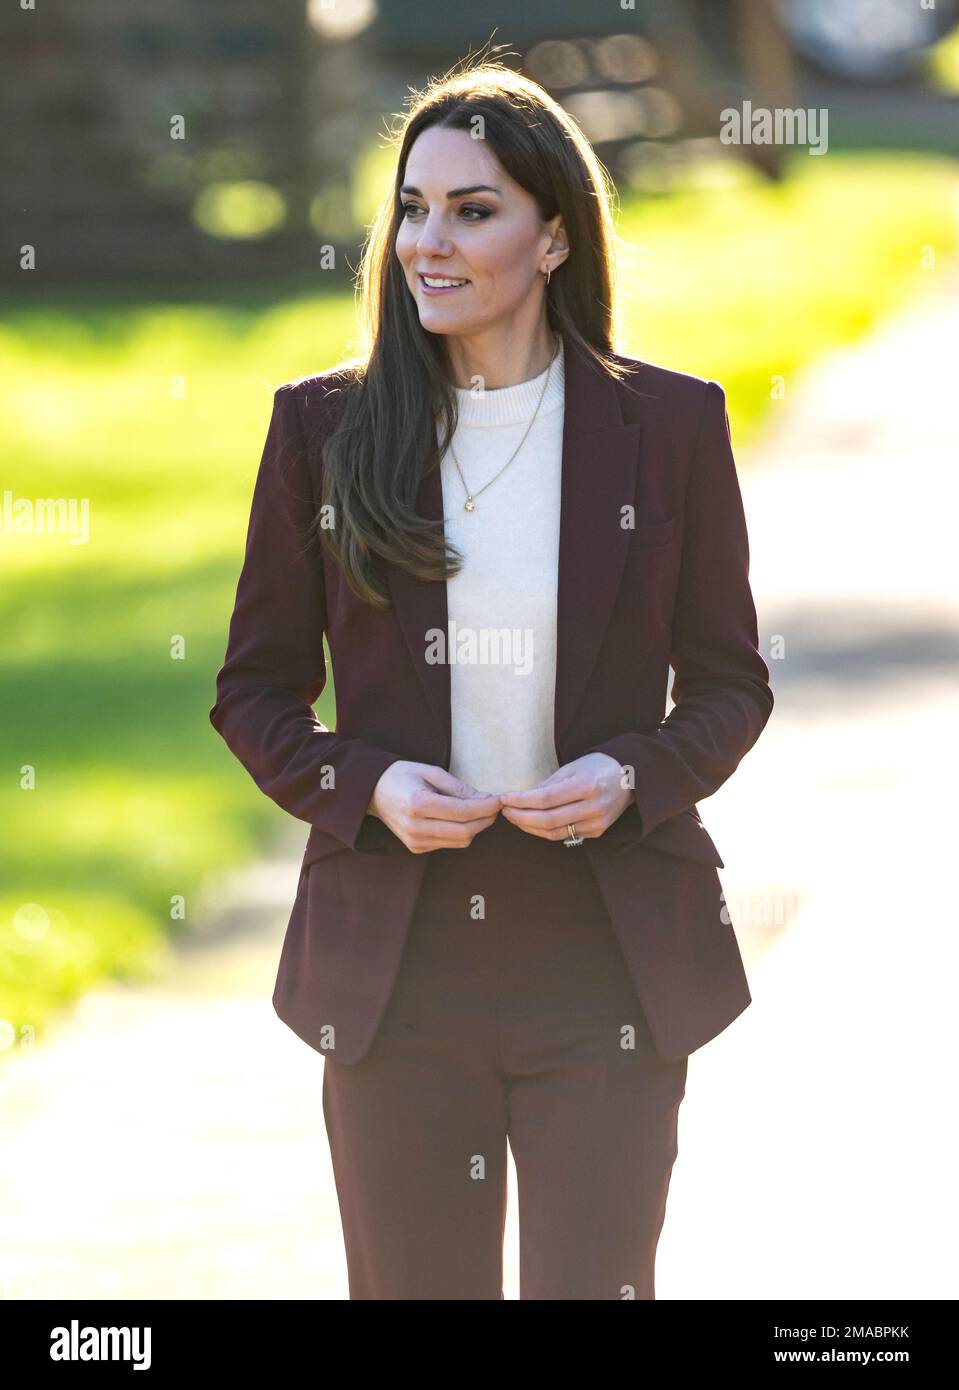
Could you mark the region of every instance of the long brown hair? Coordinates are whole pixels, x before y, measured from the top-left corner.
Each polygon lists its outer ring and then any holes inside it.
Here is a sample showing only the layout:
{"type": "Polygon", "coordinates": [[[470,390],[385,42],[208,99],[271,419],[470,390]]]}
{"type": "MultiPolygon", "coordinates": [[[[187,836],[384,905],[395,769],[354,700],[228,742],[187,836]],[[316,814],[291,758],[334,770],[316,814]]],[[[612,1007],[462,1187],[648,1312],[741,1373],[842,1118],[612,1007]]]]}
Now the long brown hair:
{"type": "Polygon", "coordinates": [[[470,131],[480,116],[487,142],[509,175],[535,198],[544,221],[561,214],[571,252],[547,287],[548,326],[584,350],[613,377],[620,380],[626,369],[614,359],[612,183],[585,136],[569,115],[537,84],[498,62],[483,61],[477,65],[458,67],[411,98],[410,108],[391,138],[398,149],[394,187],[377,214],[363,251],[358,279],[368,352],[340,368],[339,421],[323,442],[323,493],[315,531],[335,556],[351,589],[367,604],[386,608],[390,596],[376,565],[380,556],[425,581],[446,580],[462,567],[459,552],[444,539],[442,524],[428,521],[416,513],[416,497],[423,477],[439,466],[438,423],[446,440],[456,428],[456,405],[441,339],[423,329],[394,246],[402,211],[401,189],[410,150],[418,136],[431,125],[470,131]],[[337,520],[334,527],[320,525],[323,511],[337,520]]]}

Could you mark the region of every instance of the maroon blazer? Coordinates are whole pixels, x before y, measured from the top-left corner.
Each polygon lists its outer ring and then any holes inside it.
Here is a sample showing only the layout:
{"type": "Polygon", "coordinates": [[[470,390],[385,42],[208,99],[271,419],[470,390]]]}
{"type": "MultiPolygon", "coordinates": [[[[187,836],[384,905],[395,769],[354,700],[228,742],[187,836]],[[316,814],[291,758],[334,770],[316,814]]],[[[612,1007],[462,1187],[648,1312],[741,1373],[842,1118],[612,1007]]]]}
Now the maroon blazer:
{"type": "MultiPolygon", "coordinates": [[[[554,740],[560,766],[596,749],[635,769],[634,801],[604,835],[562,852],[586,854],[619,939],[660,1056],[668,1060],[687,1055],[717,1035],[752,1002],[733,926],[724,920],[719,855],[695,807],[723,784],[760,735],[774,706],[748,576],[748,539],[722,389],[717,383],[626,358],[629,379],[616,384],[566,339],[554,740]],[[674,707],[664,719],[670,664],[674,707]],[[635,525],[622,525],[632,505],[635,525]]],[[[429,855],[412,853],[368,808],[375,784],[393,760],[415,760],[449,768],[451,746],[450,667],[425,660],[430,630],[447,631],[446,584],[419,582],[394,565],[383,564],[393,607],[376,612],[353,596],[332,558],[305,535],[320,496],[321,445],[343,403],[342,374],[334,370],[278,387],[255,487],[246,548],[210,721],[265,794],[311,827],[272,999],[279,1017],[308,1044],[345,1064],[359,1060],[370,1047],[391,992],[429,855]],[[311,710],[327,683],[323,633],[333,659],[337,730],[327,731],[311,710]]],[[[417,505],[424,516],[442,519],[442,483],[436,470],[421,485],[417,505]]]]}

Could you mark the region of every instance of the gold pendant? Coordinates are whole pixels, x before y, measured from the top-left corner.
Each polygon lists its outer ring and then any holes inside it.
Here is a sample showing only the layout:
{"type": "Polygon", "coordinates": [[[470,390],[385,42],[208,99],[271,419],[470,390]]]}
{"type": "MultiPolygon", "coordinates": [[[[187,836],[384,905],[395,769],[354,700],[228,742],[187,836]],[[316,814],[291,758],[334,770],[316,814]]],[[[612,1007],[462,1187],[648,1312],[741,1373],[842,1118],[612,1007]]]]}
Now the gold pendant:
{"type": "Polygon", "coordinates": [[[468,497],[465,503],[465,510],[470,511],[474,511],[474,505],[471,497],[468,497]]]}

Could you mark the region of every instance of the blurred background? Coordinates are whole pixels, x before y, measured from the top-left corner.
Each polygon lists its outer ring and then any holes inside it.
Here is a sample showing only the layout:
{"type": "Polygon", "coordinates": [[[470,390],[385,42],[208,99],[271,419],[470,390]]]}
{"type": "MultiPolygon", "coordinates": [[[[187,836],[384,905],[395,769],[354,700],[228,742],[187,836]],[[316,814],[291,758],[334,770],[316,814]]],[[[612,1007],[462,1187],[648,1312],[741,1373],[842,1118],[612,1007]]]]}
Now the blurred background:
{"type": "MultiPolygon", "coordinates": [[[[622,352],[723,384],[750,527],[753,587],[778,705],[759,749],[701,812],[728,865],[721,874],[756,1001],[736,1025],[693,1059],[660,1261],[660,1298],[955,1297],[947,1222],[956,1155],[950,1037],[956,908],[938,865],[950,862],[959,628],[950,523],[955,499],[959,185],[959,10],[953,0],[653,0],[585,6],[566,0],[453,7],[430,0],[208,0],[201,8],[171,0],[50,2],[1,15],[5,254],[0,261],[2,748],[0,878],[0,1101],[9,1179],[0,1202],[0,1296],[345,1298],[345,1270],[319,1101],[323,1063],[276,1020],[269,1000],[306,831],[263,797],[208,723],[275,386],[331,366],[360,348],[353,280],[368,223],[392,180],[389,127],[411,92],[471,53],[487,52],[539,81],[580,123],[616,182],[622,352]],[[728,111],[808,112],[807,139],[729,139],[728,111]]],[[[515,1186],[511,1191],[507,1295],[516,1297],[515,1186]]],[[[332,680],[316,713],[336,723],[332,680]]]]}

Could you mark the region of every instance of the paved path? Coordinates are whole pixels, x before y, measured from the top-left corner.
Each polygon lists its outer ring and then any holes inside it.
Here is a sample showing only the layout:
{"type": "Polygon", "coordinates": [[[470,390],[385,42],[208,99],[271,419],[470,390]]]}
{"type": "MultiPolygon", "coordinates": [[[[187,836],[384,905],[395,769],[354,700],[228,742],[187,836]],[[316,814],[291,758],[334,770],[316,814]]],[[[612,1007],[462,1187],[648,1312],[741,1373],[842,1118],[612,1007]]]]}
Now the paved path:
{"type": "MultiPolygon", "coordinates": [[[[755,1002],[736,1024],[692,1058],[658,1272],[659,1298],[956,1298],[956,1132],[952,995],[957,975],[957,914],[951,880],[959,659],[959,589],[952,559],[957,457],[953,416],[959,289],[956,284],[857,347],[828,359],[787,389],[775,432],[742,472],[764,649],[769,653],[778,703],[759,747],[701,812],[728,865],[721,875],[747,961],[755,1002]]],[[[0,1297],[345,1298],[345,1264],[321,1107],[322,1060],[276,1020],[270,998],[306,827],[293,826],[289,852],[230,884],[227,931],[203,908],[212,939],[181,952],[163,987],[100,989],[41,1047],[6,1058],[0,1072],[4,1180],[0,1187],[0,1297]]],[[[515,1175],[512,1169],[506,1256],[506,1297],[517,1298],[515,1175]]]]}
{"type": "Polygon", "coordinates": [[[954,1024],[959,922],[951,873],[957,821],[952,799],[959,769],[959,586],[956,568],[957,435],[955,420],[959,285],[955,281],[862,344],[820,362],[783,401],[779,423],[744,486],[763,650],[782,638],[785,656],[769,662],[778,703],[760,744],[702,813],[729,867],[721,874],[749,963],[754,1003],[734,1026],[692,1058],[658,1271],[660,1297],[741,1299],[856,1297],[942,1299],[959,1295],[955,1265],[957,1140],[954,1024]]]}

